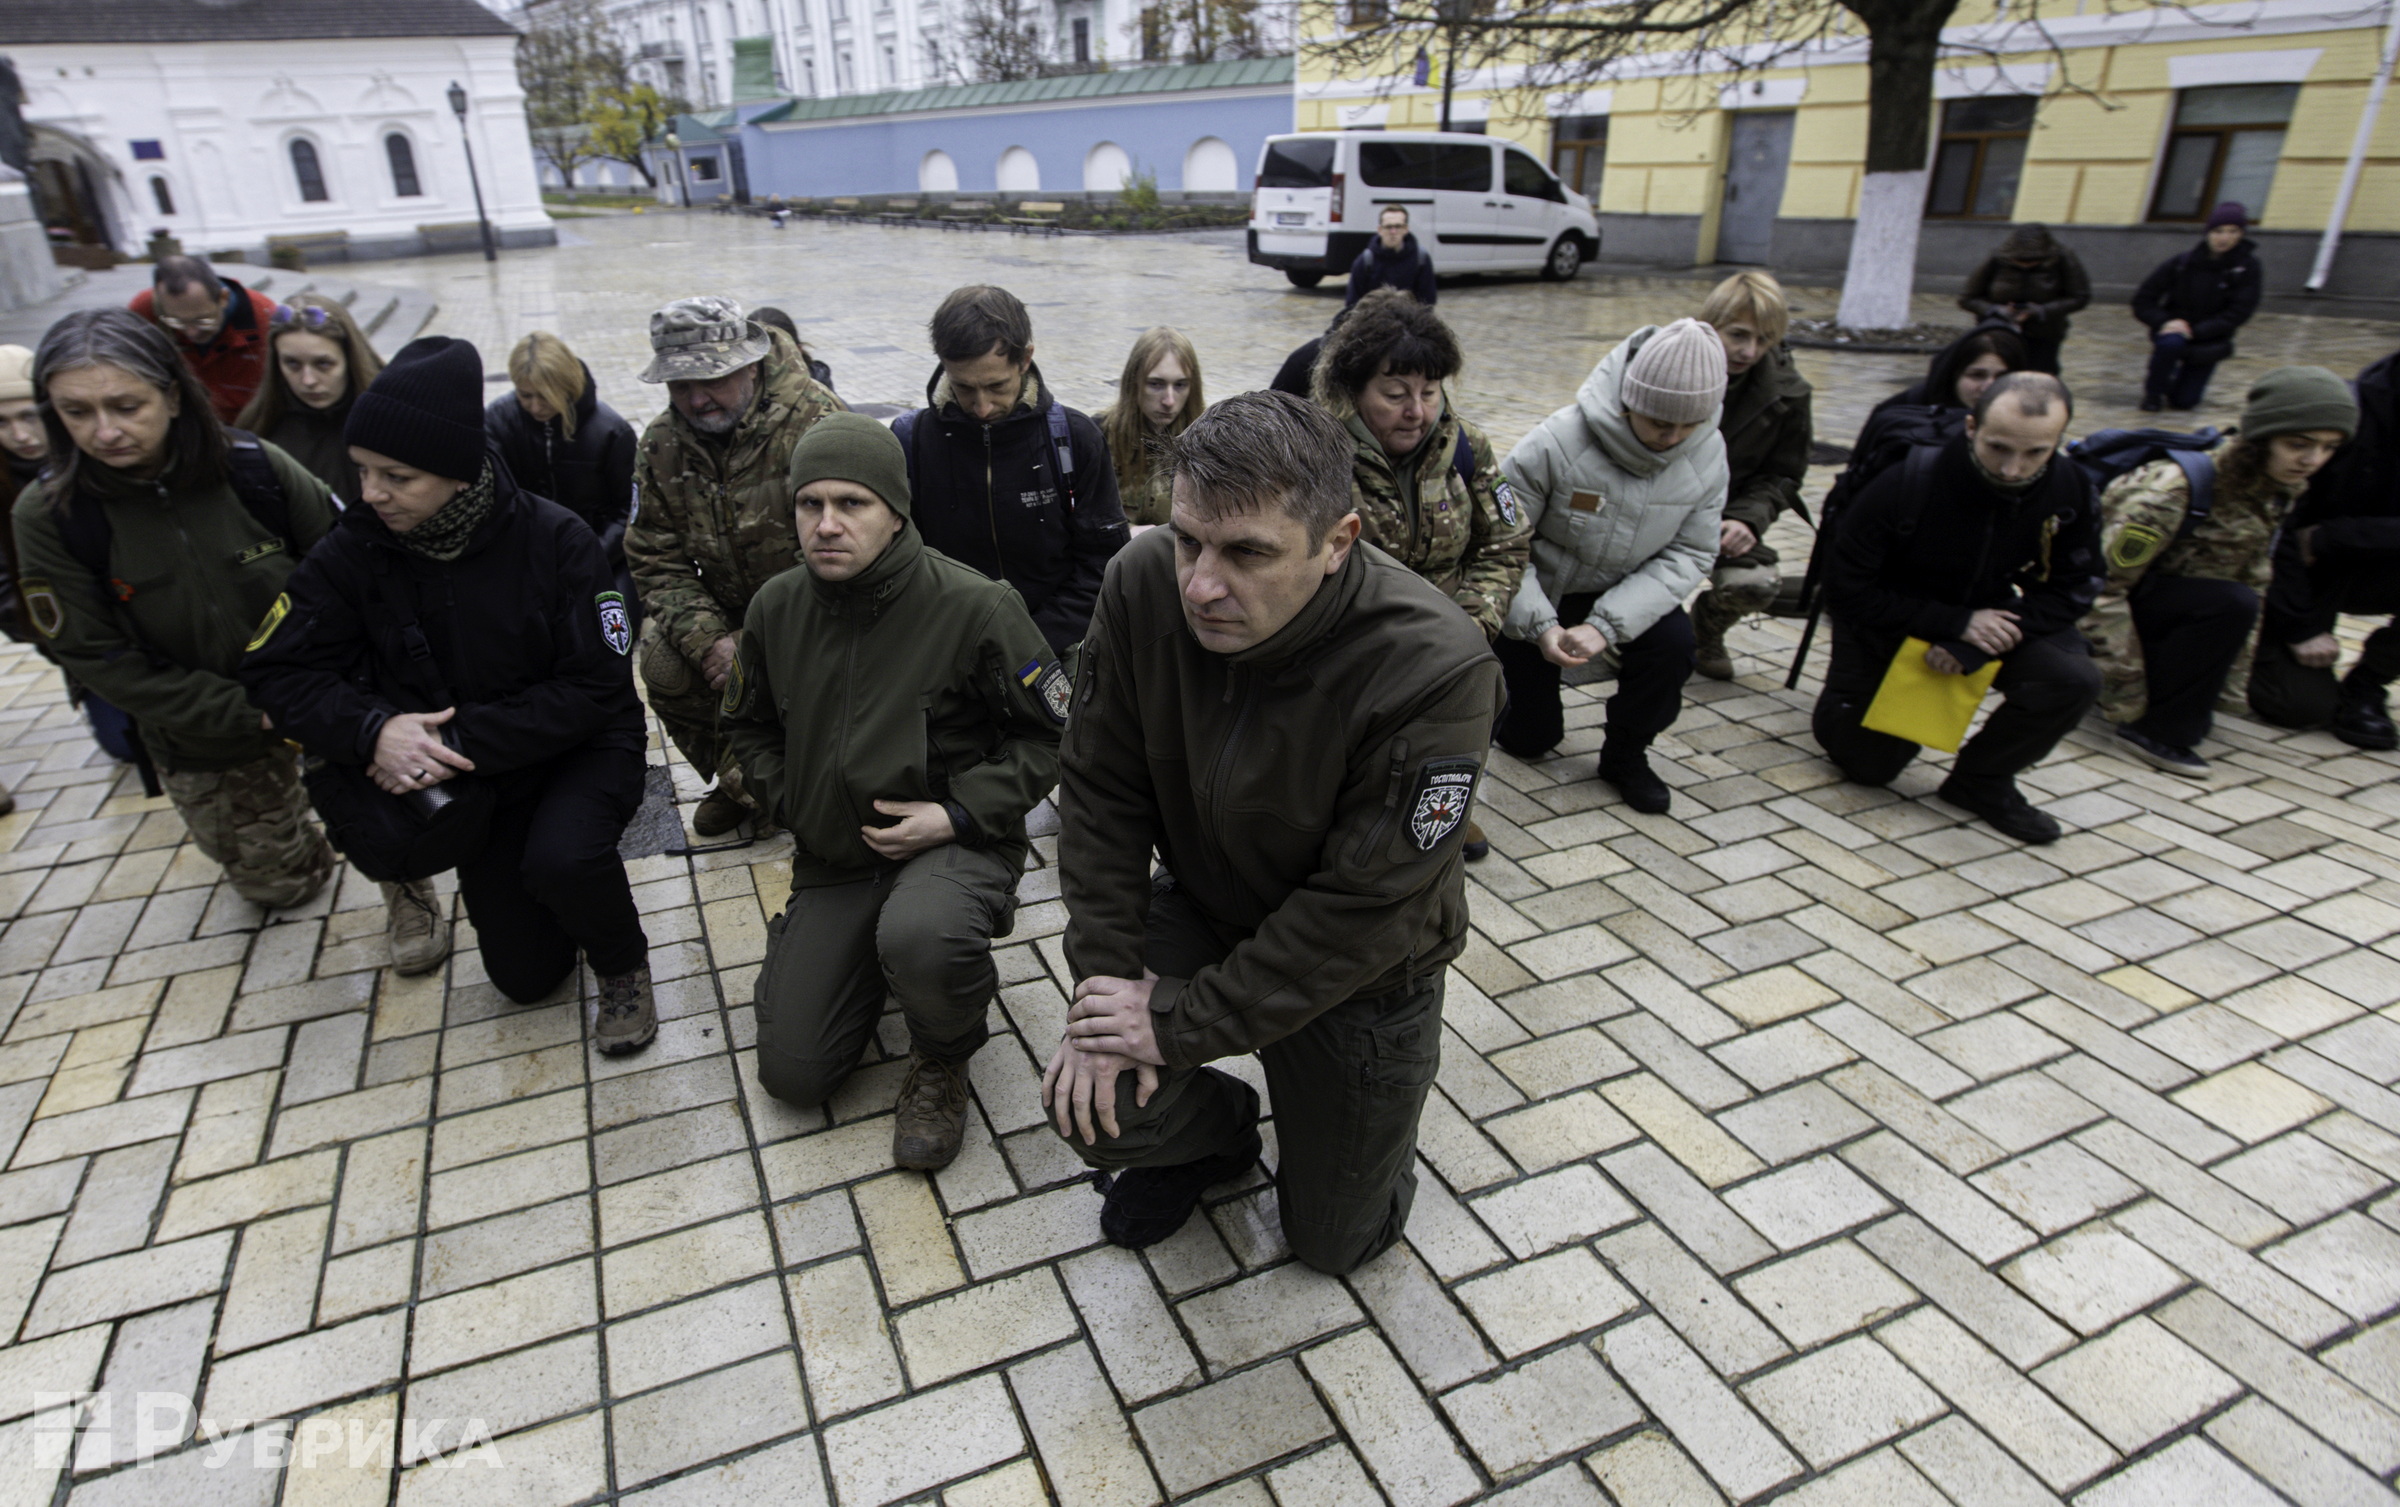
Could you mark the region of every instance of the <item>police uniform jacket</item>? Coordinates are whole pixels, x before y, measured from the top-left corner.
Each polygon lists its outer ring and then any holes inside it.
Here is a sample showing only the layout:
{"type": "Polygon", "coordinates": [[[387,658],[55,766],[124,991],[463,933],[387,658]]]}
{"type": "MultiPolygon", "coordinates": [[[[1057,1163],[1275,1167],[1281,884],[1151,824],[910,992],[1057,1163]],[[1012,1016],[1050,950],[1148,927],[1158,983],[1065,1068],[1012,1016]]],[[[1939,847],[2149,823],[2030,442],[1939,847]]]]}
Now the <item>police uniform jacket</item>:
{"type": "Polygon", "coordinates": [[[1230,655],[1205,650],[1183,621],[1172,533],[1159,529],[1136,540],[1112,562],[1078,666],[1073,714],[1061,753],[1061,884],[1069,915],[1065,946],[1076,977],[1142,978],[1152,849],[1230,952],[1190,978],[1161,978],[1150,997],[1158,1044],[1167,1064],[1183,1066],[1259,1049],[1348,999],[1389,991],[1443,966],[1462,951],[1468,926],[1460,836],[1503,698],[1499,667],[1475,625],[1446,595],[1389,555],[1362,541],[1291,622],[1266,641],[1230,655]]]}
{"type": "Polygon", "coordinates": [[[865,571],[845,582],[821,582],[803,565],[771,581],[752,601],[720,709],[719,732],[740,763],[745,786],[795,838],[794,887],[837,884],[869,877],[893,864],[866,845],[860,829],[895,824],[875,801],[939,801],[948,811],[960,844],[992,851],[1017,867],[1025,857],[1024,818],[1056,783],[1058,743],[1071,701],[1069,681],[1015,591],[930,549],[911,523],[865,571]]]}
{"type": "Polygon", "coordinates": [[[564,507],[518,489],[503,468],[494,466],[495,505],[455,560],[437,561],[408,552],[370,507],[351,508],[291,578],[255,633],[239,674],[259,706],[274,717],[278,734],[335,763],[368,764],[382,726],[394,713],[458,709],[443,729],[484,776],[510,773],[585,747],[644,752],[647,728],[630,672],[630,616],[594,534],[564,507]],[[443,702],[429,695],[428,668],[449,695],[443,702]]]}
{"type": "Polygon", "coordinates": [[[76,467],[80,491],[68,506],[104,510],[109,533],[108,579],[98,579],[64,543],[50,477],[26,486],[12,513],[26,618],[68,677],[133,717],[149,755],[163,768],[190,773],[234,768],[265,756],[279,736],[261,727],[260,710],[236,675],[246,644],[309,549],[335,524],[336,512],[324,485],[282,451],[265,444],[264,453],[285,497],[291,537],[285,537],[246,510],[229,479],[205,486],[181,484],[172,473],[141,482],[83,457],[76,467]]]}

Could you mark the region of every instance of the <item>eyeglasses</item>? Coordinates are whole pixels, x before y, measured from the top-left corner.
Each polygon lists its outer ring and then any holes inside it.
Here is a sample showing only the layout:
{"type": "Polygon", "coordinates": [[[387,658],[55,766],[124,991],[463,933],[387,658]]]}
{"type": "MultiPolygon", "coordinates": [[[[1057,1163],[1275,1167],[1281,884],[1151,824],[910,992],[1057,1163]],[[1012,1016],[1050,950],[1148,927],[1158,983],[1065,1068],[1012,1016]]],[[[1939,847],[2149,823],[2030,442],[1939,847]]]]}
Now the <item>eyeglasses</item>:
{"type": "Polygon", "coordinates": [[[298,327],[313,331],[321,331],[333,322],[333,314],[330,309],[320,306],[296,306],[278,304],[271,315],[270,324],[277,328],[298,327]]]}
{"type": "Polygon", "coordinates": [[[157,323],[170,330],[180,333],[203,331],[218,328],[223,322],[223,313],[212,313],[192,319],[185,319],[163,315],[156,316],[157,323]]]}

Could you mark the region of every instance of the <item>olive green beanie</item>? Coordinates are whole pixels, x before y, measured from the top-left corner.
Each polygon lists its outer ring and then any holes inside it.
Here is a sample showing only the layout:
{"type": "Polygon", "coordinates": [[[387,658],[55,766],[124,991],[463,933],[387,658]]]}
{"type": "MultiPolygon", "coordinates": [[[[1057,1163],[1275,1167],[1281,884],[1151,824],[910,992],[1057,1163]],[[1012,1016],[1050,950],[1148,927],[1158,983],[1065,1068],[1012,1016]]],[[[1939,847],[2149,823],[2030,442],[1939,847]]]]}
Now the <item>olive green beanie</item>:
{"type": "Polygon", "coordinates": [[[850,482],[874,492],[902,517],[909,517],[912,501],[905,453],[897,436],[884,424],[863,414],[838,412],[823,416],[810,426],[792,452],[788,470],[789,490],[794,494],[811,482],[828,479],[850,482]]]}
{"type": "Polygon", "coordinates": [[[2276,434],[2318,430],[2337,430],[2347,440],[2356,435],[2359,419],[2358,406],[2347,384],[2330,370],[2315,366],[2284,366],[2263,375],[2248,391],[2239,429],[2247,439],[2262,440],[2276,434]]]}

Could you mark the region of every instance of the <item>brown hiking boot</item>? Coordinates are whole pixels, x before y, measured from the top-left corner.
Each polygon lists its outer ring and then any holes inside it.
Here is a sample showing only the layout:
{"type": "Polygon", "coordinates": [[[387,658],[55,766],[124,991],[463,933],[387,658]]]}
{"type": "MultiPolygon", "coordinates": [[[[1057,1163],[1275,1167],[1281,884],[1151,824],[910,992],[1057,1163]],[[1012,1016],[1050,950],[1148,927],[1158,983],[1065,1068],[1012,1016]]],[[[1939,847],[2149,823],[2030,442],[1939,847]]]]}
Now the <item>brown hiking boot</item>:
{"type": "Polygon", "coordinates": [[[1488,837],[1478,823],[1471,819],[1466,823],[1462,846],[1462,854],[1466,862],[1476,862],[1488,857],[1490,850],[1488,837]]]}
{"type": "Polygon", "coordinates": [[[1695,667],[1700,674],[1712,679],[1723,681],[1733,679],[1735,668],[1720,632],[1712,635],[1704,633],[1697,637],[1696,646],[1695,667]]]}
{"type": "Polygon", "coordinates": [[[912,1051],[909,1070],[900,1089],[896,1106],[893,1148],[894,1163],[902,1168],[935,1172],[949,1165],[961,1150],[967,1110],[967,1084],[964,1065],[943,1064],[912,1051]]]}
{"type": "Polygon", "coordinates": [[[387,907],[387,926],[391,966],[402,976],[418,976],[438,969],[452,950],[452,928],[442,900],[429,879],[399,883],[384,882],[380,885],[387,907]]]}
{"type": "Polygon", "coordinates": [[[629,973],[599,978],[599,1000],[594,1036],[596,1046],[604,1054],[614,1056],[635,1052],[649,1045],[658,1030],[649,968],[645,965],[629,973]]]}
{"type": "Polygon", "coordinates": [[[692,820],[693,832],[703,838],[721,837],[736,830],[751,814],[751,809],[736,796],[721,786],[703,798],[695,810],[692,820]]]}

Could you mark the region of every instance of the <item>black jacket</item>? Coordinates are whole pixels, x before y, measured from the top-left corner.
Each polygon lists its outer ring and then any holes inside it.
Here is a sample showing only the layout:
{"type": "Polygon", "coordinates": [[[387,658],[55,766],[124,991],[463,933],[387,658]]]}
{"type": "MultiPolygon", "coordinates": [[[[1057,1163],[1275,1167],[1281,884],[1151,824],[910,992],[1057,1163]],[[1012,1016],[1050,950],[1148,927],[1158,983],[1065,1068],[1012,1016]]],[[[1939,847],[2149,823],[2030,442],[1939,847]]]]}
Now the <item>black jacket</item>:
{"type": "Polygon", "coordinates": [[[1932,357],[1925,378],[1879,401],[1869,417],[1872,424],[1874,415],[1894,406],[1959,407],[1956,385],[1960,375],[1983,351],[1970,349],[1982,337],[1991,337],[2009,371],[2024,369],[2027,358],[2021,334],[2013,324],[2003,318],[1986,318],[1932,357]]]}
{"type": "Polygon", "coordinates": [[[1360,252],[1351,265],[1345,305],[1354,305],[1367,294],[1381,287],[1393,287],[1412,294],[1424,305],[1433,306],[1438,296],[1432,259],[1419,246],[1413,232],[1406,236],[1398,252],[1386,251],[1379,237],[1360,252]]]}
{"type": "Polygon", "coordinates": [[[359,505],[361,484],[358,466],[350,459],[345,426],[355,397],[353,392],[325,410],[315,409],[288,397],[283,414],[274,425],[259,436],[283,450],[326,485],[345,509],[359,505]]]}
{"type": "Polygon", "coordinates": [[[1109,453],[1099,427],[1081,411],[1064,409],[1074,464],[1071,488],[1063,486],[1047,419],[1052,395],[1035,367],[1017,408],[991,425],[979,424],[957,407],[939,370],[926,388],[930,406],[911,416],[907,458],[912,495],[911,517],[931,548],[1017,589],[1053,650],[1062,653],[1085,636],[1107,562],[1130,538],[1109,453]]]}
{"type": "Polygon", "coordinates": [[[646,729],[627,654],[632,633],[617,586],[591,532],[572,512],[520,488],[499,468],[496,504],[459,559],[440,563],[407,552],[370,508],[350,508],[290,577],[279,616],[270,612],[266,640],[246,654],[238,672],[254,703],[273,718],[277,732],[334,763],[371,762],[377,733],[393,713],[441,710],[426,681],[436,676],[459,711],[447,728],[481,775],[506,774],[584,747],[645,751],[646,729]],[[401,612],[413,614],[431,656],[421,669],[403,641],[401,612]]]}
{"type": "Polygon", "coordinates": [[[612,566],[624,565],[623,537],[633,512],[636,436],[628,421],[599,399],[587,365],[584,390],[576,406],[574,436],[567,438],[558,419],[539,424],[523,411],[513,392],[494,401],[486,408],[485,429],[519,487],[555,502],[579,516],[598,537],[612,566]]]}
{"type": "Polygon", "coordinates": [[[2085,473],[2063,455],[2054,457],[2041,481],[2027,492],[2010,497],[1982,481],[1963,434],[1940,447],[1925,495],[1911,495],[1906,462],[1891,466],[1864,487],[1842,513],[1825,584],[1828,612],[1843,629],[1893,636],[1916,636],[1948,649],[1969,672],[1990,658],[1960,638],[1974,610],[1993,608],[2015,611],[2029,640],[2074,627],[2097,596],[2102,579],[2096,501],[2085,473]]]}
{"type": "Polygon", "coordinates": [[[2167,321],[2181,318],[2193,327],[2184,359],[2194,361],[2221,361],[2233,353],[2232,333],[2255,313],[2260,298],[2263,273],[2252,242],[2245,238],[2221,258],[2211,254],[2204,239],[2200,246],[2165,260],[2145,278],[2131,301],[2134,315],[2154,332],[2167,321]]]}
{"type": "Polygon", "coordinates": [[[2278,537],[2263,630],[2268,640],[2294,644],[2331,630],[2340,611],[2338,597],[2321,590],[2328,565],[2344,575],[2359,569],[2388,569],[2400,555],[2400,353],[2369,365],[2353,383],[2361,415],[2357,434],[2313,480],[2299,499],[2278,537]],[[2319,567],[2314,573],[2301,560],[2304,535],[2319,567]]]}

